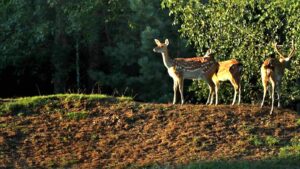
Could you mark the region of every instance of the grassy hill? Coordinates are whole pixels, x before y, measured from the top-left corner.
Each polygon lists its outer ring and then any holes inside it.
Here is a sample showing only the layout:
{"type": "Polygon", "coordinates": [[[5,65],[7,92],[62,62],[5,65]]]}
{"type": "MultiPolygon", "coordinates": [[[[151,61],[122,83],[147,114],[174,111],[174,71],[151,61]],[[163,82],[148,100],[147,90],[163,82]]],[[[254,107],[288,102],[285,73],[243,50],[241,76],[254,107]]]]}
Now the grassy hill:
{"type": "Polygon", "coordinates": [[[118,98],[102,95],[63,94],[59,95],[43,96],[0,100],[0,168],[118,168],[236,168],[300,168],[300,116],[291,110],[285,109],[276,109],[274,114],[270,116],[268,107],[261,109],[256,105],[247,104],[239,106],[220,105],[216,106],[194,105],[177,105],[134,102],[131,98],[123,97],[118,98]]]}

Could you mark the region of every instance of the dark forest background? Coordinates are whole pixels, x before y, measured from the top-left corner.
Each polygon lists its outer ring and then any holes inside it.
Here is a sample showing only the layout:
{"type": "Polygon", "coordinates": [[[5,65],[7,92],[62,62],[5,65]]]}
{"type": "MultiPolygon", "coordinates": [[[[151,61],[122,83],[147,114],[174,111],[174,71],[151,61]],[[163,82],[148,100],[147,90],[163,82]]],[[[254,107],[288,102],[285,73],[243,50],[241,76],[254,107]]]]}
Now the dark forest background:
{"type": "MultiPolygon", "coordinates": [[[[256,103],[261,99],[262,89],[260,80],[259,67],[265,58],[272,56],[276,56],[270,44],[275,41],[283,45],[283,52],[288,53],[291,40],[295,41],[298,49],[300,42],[300,21],[300,4],[297,0],[287,1],[276,0],[272,1],[227,1],[223,0],[201,1],[189,0],[185,1],[175,0],[96,0],[92,1],[72,0],[1,0],[0,8],[0,98],[10,97],[40,95],[71,92],[76,93],[98,93],[133,96],[137,100],[143,101],[170,102],[172,97],[172,81],[163,65],[161,56],[151,51],[155,45],[153,39],[157,38],[161,40],[167,38],[171,41],[169,46],[171,57],[188,57],[204,54],[207,48],[212,48],[217,60],[224,60],[232,58],[239,58],[245,66],[243,81],[243,102],[256,103]]],[[[284,105],[293,107],[299,100],[299,52],[296,52],[292,66],[293,70],[287,72],[282,89],[284,105]]],[[[205,102],[208,92],[208,87],[202,82],[185,82],[185,95],[188,102],[205,102]]],[[[233,91],[229,83],[222,83],[220,94],[222,103],[230,103],[233,91]]]]}
{"type": "Polygon", "coordinates": [[[193,54],[193,50],[187,47],[186,41],[179,39],[176,26],[172,26],[172,20],[168,15],[168,11],[161,9],[159,0],[148,1],[132,0],[71,1],[57,0],[7,0],[1,2],[0,16],[1,22],[0,48],[1,60],[0,65],[1,97],[8,97],[71,92],[100,93],[135,96],[137,100],[150,101],[167,101],[171,92],[171,80],[163,66],[161,56],[153,53],[154,38],[170,38],[172,54],[176,57],[183,55],[193,54]]]}

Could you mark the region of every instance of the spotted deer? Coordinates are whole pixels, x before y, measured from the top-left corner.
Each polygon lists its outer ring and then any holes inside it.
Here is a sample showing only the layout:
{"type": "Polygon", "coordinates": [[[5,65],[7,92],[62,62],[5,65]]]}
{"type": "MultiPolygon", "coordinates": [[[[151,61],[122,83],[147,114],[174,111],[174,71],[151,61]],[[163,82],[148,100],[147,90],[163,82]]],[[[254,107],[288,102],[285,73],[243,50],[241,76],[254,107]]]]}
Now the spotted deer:
{"type": "Polygon", "coordinates": [[[217,78],[215,73],[218,69],[218,64],[213,58],[207,57],[210,51],[203,57],[181,58],[177,58],[173,59],[169,56],[168,49],[169,41],[167,38],[163,44],[159,40],[155,39],[156,47],[152,50],[157,53],[161,53],[164,65],[167,68],[169,76],[173,79],[173,104],[177,103],[176,102],[177,90],[179,89],[180,94],[181,98],[181,104],[185,103],[184,102],[184,96],[183,91],[184,79],[203,79],[209,85],[210,91],[209,97],[207,103],[213,104],[213,95],[216,94],[216,99],[215,104],[218,104],[218,97],[217,93],[218,91],[217,78]]]}
{"type": "Polygon", "coordinates": [[[239,61],[235,59],[230,59],[232,60],[229,60],[218,62],[219,64],[219,68],[217,73],[217,77],[218,81],[230,81],[230,82],[234,89],[234,95],[232,103],[233,106],[235,104],[236,100],[237,93],[239,93],[238,98],[238,105],[240,104],[241,98],[241,78],[242,74],[243,66],[239,61]]]}
{"type": "Polygon", "coordinates": [[[263,87],[264,91],[262,100],[261,107],[263,107],[265,98],[267,91],[269,82],[271,85],[271,98],[272,98],[270,114],[272,114],[274,109],[274,99],[275,91],[276,89],[278,100],[278,107],[281,107],[280,100],[280,90],[282,78],[283,78],[285,69],[291,69],[290,65],[292,56],[294,55],[295,51],[295,46],[293,40],[292,43],[292,47],[288,56],[286,57],[278,50],[278,46],[276,42],[273,45],[275,51],[279,56],[279,58],[269,58],[264,61],[261,67],[261,75],[263,87]]]}
{"type": "MultiPolygon", "coordinates": [[[[234,89],[234,95],[232,105],[234,105],[236,101],[237,92],[238,94],[239,92],[238,104],[239,106],[241,99],[241,79],[243,67],[242,63],[235,59],[230,59],[232,60],[229,60],[218,62],[219,66],[217,73],[217,77],[218,83],[217,83],[218,85],[220,81],[230,81],[230,82],[234,89]]],[[[211,49],[209,49],[209,50],[210,52],[205,55],[207,57],[214,57],[211,55],[211,49]]]]}

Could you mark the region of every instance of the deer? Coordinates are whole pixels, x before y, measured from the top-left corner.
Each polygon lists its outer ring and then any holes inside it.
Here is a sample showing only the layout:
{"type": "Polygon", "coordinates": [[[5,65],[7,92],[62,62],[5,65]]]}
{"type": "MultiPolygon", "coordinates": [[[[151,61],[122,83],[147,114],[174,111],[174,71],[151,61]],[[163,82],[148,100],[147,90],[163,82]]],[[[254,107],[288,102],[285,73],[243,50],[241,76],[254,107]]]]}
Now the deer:
{"type": "Polygon", "coordinates": [[[218,62],[219,64],[219,68],[217,72],[217,77],[218,81],[230,81],[230,82],[234,89],[234,93],[233,100],[231,105],[235,105],[237,93],[239,93],[238,98],[238,105],[240,105],[241,97],[241,78],[243,69],[243,65],[239,61],[235,59],[230,59],[232,60],[229,60],[218,62]]]}
{"type": "Polygon", "coordinates": [[[179,88],[181,99],[181,104],[184,104],[184,95],[183,91],[184,83],[184,79],[197,80],[203,79],[209,86],[209,96],[206,104],[213,104],[213,97],[215,93],[216,99],[215,104],[218,105],[218,94],[217,96],[218,88],[218,81],[216,75],[218,68],[218,63],[212,58],[208,57],[210,51],[207,52],[204,57],[180,58],[172,59],[169,55],[168,49],[169,41],[167,38],[164,43],[160,42],[158,39],[154,39],[157,46],[152,50],[157,53],[161,53],[164,65],[167,69],[169,75],[173,80],[173,104],[176,104],[177,98],[177,92],[179,88]]]}
{"type": "Polygon", "coordinates": [[[260,108],[261,107],[262,108],[264,104],[265,98],[268,89],[268,85],[270,82],[271,86],[271,96],[272,102],[271,100],[271,105],[270,116],[273,112],[274,108],[274,101],[275,89],[277,93],[278,104],[277,107],[279,108],[281,107],[280,98],[280,94],[281,82],[284,75],[285,69],[291,69],[291,59],[294,54],[296,49],[295,48],[294,41],[292,41],[292,46],[289,53],[287,57],[284,55],[278,50],[278,46],[276,42],[272,44],[273,47],[275,51],[279,56],[279,58],[267,58],[263,63],[261,66],[261,76],[263,88],[264,89],[263,93],[263,97],[260,108]]]}
{"type": "MultiPolygon", "coordinates": [[[[239,60],[233,59],[229,59],[231,60],[222,61],[218,62],[219,66],[217,73],[217,79],[219,82],[222,81],[230,81],[230,82],[234,89],[234,95],[233,100],[231,105],[234,105],[236,101],[237,92],[238,94],[239,92],[238,105],[240,105],[241,97],[241,79],[243,68],[243,64],[238,61],[239,60]]],[[[209,50],[210,52],[205,55],[205,57],[214,57],[211,55],[211,49],[209,49],[209,50]]]]}

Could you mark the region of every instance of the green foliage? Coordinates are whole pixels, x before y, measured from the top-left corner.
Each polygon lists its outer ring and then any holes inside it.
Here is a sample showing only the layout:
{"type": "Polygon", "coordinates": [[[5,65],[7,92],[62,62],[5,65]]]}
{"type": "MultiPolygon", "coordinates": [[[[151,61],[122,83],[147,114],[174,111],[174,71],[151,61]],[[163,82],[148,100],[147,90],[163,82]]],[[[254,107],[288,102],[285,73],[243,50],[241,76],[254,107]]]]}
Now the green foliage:
{"type": "MultiPolygon", "coordinates": [[[[243,86],[243,102],[256,102],[261,99],[262,90],[260,76],[260,66],[265,58],[276,54],[271,45],[275,41],[283,45],[283,49],[284,53],[288,53],[291,41],[295,39],[296,48],[299,49],[300,39],[300,3],[296,0],[285,0],[263,1],[251,0],[231,1],[223,0],[201,1],[189,0],[185,1],[175,0],[162,0],[162,7],[167,8],[171,11],[168,13],[174,17],[174,23],[180,25],[179,31],[183,37],[187,38],[189,42],[197,49],[198,53],[201,53],[208,48],[212,48],[215,58],[220,61],[232,58],[237,58],[243,63],[244,67],[242,87],[243,86]]],[[[288,104],[288,101],[293,101],[298,96],[299,98],[300,88],[295,84],[299,75],[297,71],[300,67],[299,56],[297,51],[294,57],[292,66],[294,69],[287,72],[283,82],[282,89],[284,104],[288,104]]],[[[204,91],[203,88],[207,88],[203,82],[194,82],[190,90],[195,92],[199,100],[205,100],[208,90],[204,91]]],[[[232,87],[221,87],[220,94],[225,102],[230,102],[233,92],[232,87]]]]}
{"type": "MultiPolygon", "coordinates": [[[[124,95],[135,96],[138,100],[153,101],[170,101],[172,92],[171,81],[166,72],[160,55],[153,53],[154,38],[170,38],[172,45],[172,54],[174,58],[179,55],[188,56],[189,51],[186,47],[186,41],[180,40],[177,31],[177,27],[172,26],[172,21],[167,12],[160,9],[160,0],[147,1],[143,0],[133,0],[67,1],[48,0],[43,1],[8,0],[0,3],[0,54],[0,79],[7,86],[14,84],[22,87],[27,83],[31,91],[29,95],[53,93],[63,93],[69,91],[83,91],[87,93],[101,92],[117,96],[124,95]],[[75,85],[77,79],[81,80],[79,87],[75,85]],[[10,79],[19,79],[14,81],[10,79]]],[[[11,96],[16,91],[12,90],[5,95],[11,96]]]]}
{"type": "Polygon", "coordinates": [[[102,86],[110,86],[117,89],[116,93],[135,95],[138,100],[152,101],[156,100],[165,102],[171,100],[172,87],[170,79],[163,65],[161,56],[153,52],[154,42],[154,38],[172,38],[171,53],[176,58],[178,54],[187,53],[186,42],[179,40],[176,27],[172,27],[171,20],[166,12],[161,10],[159,0],[150,1],[142,0],[128,0],[128,3],[123,5],[122,8],[125,12],[120,14],[114,21],[114,24],[119,26],[112,29],[111,44],[104,47],[104,53],[109,60],[110,71],[99,70],[91,69],[88,74],[102,86]]]}
{"type": "MultiPolygon", "coordinates": [[[[72,57],[70,54],[75,48],[73,44],[79,39],[81,42],[81,37],[88,41],[94,37],[94,30],[99,23],[90,15],[104,6],[104,2],[94,1],[58,1],[54,0],[42,1],[8,0],[0,3],[0,24],[1,34],[0,39],[1,43],[0,50],[1,55],[0,60],[0,72],[10,68],[16,71],[10,74],[18,79],[25,75],[37,80],[36,84],[48,81],[47,83],[53,82],[54,92],[65,92],[67,89],[67,82],[69,75],[73,70],[72,57]]],[[[19,83],[30,83],[20,80],[19,83]]]]}

